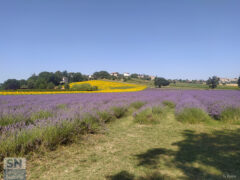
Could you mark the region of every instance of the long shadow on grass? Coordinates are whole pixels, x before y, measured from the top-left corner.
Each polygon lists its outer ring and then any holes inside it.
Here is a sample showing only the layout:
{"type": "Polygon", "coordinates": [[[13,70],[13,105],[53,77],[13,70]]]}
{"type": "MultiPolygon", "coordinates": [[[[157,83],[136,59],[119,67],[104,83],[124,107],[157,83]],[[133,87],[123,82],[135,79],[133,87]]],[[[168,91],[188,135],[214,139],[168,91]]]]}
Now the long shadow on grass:
{"type": "Polygon", "coordinates": [[[113,175],[109,176],[106,177],[107,180],[173,180],[169,178],[169,177],[161,175],[161,174],[157,172],[149,174],[145,176],[136,177],[135,175],[130,173],[126,171],[122,171],[118,173],[113,175]]]}
{"type": "Polygon", "coordinates": [[[174,151],[166,149],[160,148],[150,149],[146,152],[141,154],[136,155],[139,162],[137,166],[143,166],[150,169],[161,169],[161,165],[160,162],[164,162],[165,166],[172,168],[177,168],[181,170],[186,176],[181,179],[196,179],[194,180],[203,179],[240,179],[240,129],[232,131],[216,131],[210,134],[206,133],[200,133],[198,134],[193,131],[188,130],[183,132],[184,140],[172,144],[178,146],[179,151],[174,151]]]}

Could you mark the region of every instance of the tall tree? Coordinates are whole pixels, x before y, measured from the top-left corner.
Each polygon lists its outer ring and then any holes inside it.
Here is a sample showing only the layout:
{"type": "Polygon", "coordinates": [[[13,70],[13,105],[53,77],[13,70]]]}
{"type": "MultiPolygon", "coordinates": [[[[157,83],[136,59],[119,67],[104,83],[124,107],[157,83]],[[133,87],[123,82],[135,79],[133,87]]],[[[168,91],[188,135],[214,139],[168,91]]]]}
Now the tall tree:
{"type": "Polygon", "coordinates": [[[219,85],[219,81],[220,79],[216,76],[212,76],[214,77],[209,77],[209,78],[206,83],[207,83],[208,86],[213,89],[217,87],[219,85]]]}
{"type": "Polygon", "coordinates": [[[239,75],[238,82],[238,86],[240,89],[240,77],[239,75]]]}
{"type": "Polygon", "coordinates": [[[110,79],[111,77],[111,75],[106,71],[98,71],[100,72],[96,72],[93,74],[93,78],[96,79],[110,79]]]}
{"type": "Polygon", "coordinates": [[[71,80],[72,78],[72,82],[79,82],[84,80],[84,78],[82,74],[80,73],[75,73],[73,74],[71,80]]]}
{"type": "Polygon", "coordinates": [[[131,73],[131,78],[138,78],[138,74],[134,73],[132,75],[131,73]]]}
{"type": "Polygon", "coordinates": [[[8,89],[15,90],[20,88],[20,82],[18,80],[14,79],[9,79],[3,83],[3,88],[6,90],[10,90],[8,89]]]}
{"type": "Polygon", "coordinates": [[[161,88],[163,86],[168,86],[170,84],[169,81],[164,78],[160,77],[156,77],[154,80],[154,82],[155,86],[161,88]]]}

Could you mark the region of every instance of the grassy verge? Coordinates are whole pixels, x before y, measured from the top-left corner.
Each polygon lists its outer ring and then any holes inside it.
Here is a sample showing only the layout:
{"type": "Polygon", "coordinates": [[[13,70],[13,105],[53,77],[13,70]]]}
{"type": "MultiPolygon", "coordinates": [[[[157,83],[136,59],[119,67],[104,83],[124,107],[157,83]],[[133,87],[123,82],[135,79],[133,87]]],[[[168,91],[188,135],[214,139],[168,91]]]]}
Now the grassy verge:
{"type": "Polygon", "coordinates": [[[171,112],[157,124],[139,124],[134,121],[134,117],[130,115],[122,118],[109,124],[104,134],[90,134],[83,136],[75,143],[68,146],[61,146],[53,152],[47,152],[43,155],[36,154],[28,162],[28,179],[34,179],[110,179],[110,180],[123,179],[137,180],[158,179],[222,179],[227,176],[237,177],[236,179],[240,177],[239,163],[240,155],[240,126],[224,123],[212,124],[202,123],[198,124],[182,123],[176,120],[173,112],[171,112]]]}
{"type": "MultiPolygon", "coordinates": [[[[240,132],[239,117],[240,113],[239,109],[230,108],[223,111],[218,120],[214,120],[201,110],[192,108],[188,109],[184,109],[176,114],[174,110],[175,104],[169,101],[164,101],[161,105],[157,106],[144,108],[145,102],[138,101],[133,103],[128,107],[112,107],[111,111],[99,112],[94,116],[86,114],[83,119],[76,119],[72,122],[64,122],[58,125],[39,128],[21,132],[18,136],[11,136],[0,144],[0,154],[1,158],[8,156],[18,156],[27,157],[28,161],[28,179],[108,179],[112,180],[121,179],[145,180],[152,179],[220,179],[226,176],[240,177],[240,172],[239,168],[240,162],[240,132]]],[[[35,114],[38,117],[49,116],[48,111],[35,114]]],[[[61,106],[58,108],[65,108],[61,106]]]]}

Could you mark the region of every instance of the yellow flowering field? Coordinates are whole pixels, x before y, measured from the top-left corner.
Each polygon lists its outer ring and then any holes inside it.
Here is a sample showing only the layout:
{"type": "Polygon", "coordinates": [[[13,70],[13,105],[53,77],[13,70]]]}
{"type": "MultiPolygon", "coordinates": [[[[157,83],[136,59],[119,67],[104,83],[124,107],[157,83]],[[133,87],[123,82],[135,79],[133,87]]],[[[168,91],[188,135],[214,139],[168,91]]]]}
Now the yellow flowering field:
{"type": "Polygon", "coordinates": [[[0,95],[23,95],[42,94],[61,94],[80,93],[103,93],[122,92],[130,92],[141,91],[148,87],[145,87],[147,86],[134,84],[119,82],[108,81],[102,80],[93,80],[89,81],[77,82],[71,83],[69,84],[70,88],[70,90],[72,86],[76,84],[81,84],[88,83],[92,85],[93,86],[97,86],[99,90],[95,91],[38,91],[15,91],[8,91],[0,92],[0,95]]]}

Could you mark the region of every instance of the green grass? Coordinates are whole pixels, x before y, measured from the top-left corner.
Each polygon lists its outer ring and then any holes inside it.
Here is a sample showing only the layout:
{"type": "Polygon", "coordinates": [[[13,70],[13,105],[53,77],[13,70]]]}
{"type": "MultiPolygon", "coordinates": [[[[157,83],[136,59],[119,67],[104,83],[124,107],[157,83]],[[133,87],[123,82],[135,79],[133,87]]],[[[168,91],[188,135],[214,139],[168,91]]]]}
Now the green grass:
{"type": "Polygon", "coordinates": [[[25,120],[23,116],[21,115],[14,115],[16,116],[10,115],[3,115],[5,116],[1,116],[0,119],[0,126],[4,126],[17,123],[18,122],[25,120]]]}
{"type": "Polygon", "coordinates": [[[84,83],[80,84],[73,84],[71,88],[71,90],[82,91],[97,91],[98,89],[98,87],[96,86],[92,86],[91,84],[87,83],[84,83]]]}
{"type": "Polygon", "coordinates": [[[231,175],[235,177],[240,177],[239,163],[240,155],[240,125],[224,124],[210,125],[205,123],[197,124],[181,123],[174,118],[174,111],[162,119],[160,124],[141,124],[135,123],[133,116],[126,116],[109,124],[107,130],[104,134],[90,134],[83,136],[77,142],[67,146],[60,146],[54,151],[46,152],[42,155],[36,154],[29,158],[27,170],[28,179],[84,179],[88,180],[103,179],[108,179],[112,180],[119,179],[143,180],[152,179],[211,179],[215,180],[220,179],[224,176],[231,175]]]}
{"type": "Polygon", "coordinates": [[[127,80],[127,83],[131,83],[136,84],[144,85],[148,87],[153,88],[154,86],[154,81],[146,80],[139,79],[135,78],[131,78],[130,80],[127,80]]]}
{"type": "Polygon", "coordinates": [[[226,122],[229,123],[239,123],[240,125],[240,108],[226,108],[226,109],[222,111],[220,117],[220,121],[226,122]]]}
{"type": "Polygon", "coordinates": [[[211,118],[207,113],[200,109],[196,108],[186,108],[184,109],[180,112],[176,114],[176,119],[181,122],[185,123],[189,123],[193,124],[207,122],[211,121],[211,118]]]}
{"type": "Polygon", "coordinates": [[[169,113],[172,113],[171,109],[168,107],[158,106],[154,106],[156,107],[148,108],[147,108],[141,111],[135,115],[134,120],[136,123],[143,124],[154,124],[161,123],[162,120],[166,119],[169,113]]]}
{"type": "MultiPolygon", "coordinates": [[[[205,84],[195,83],[184,83],[178,82],[175,84],[172,83],[168,86],[163,88],[168,88],[183,89],[209,89],[209,86],[205,84]]],[[[224,89],[229,90],[239,90],[239,88],[234,86],[230,86],[218,85],[216,89],[221,89],[219,90],[223,89],[224,91],[224,89]]]]}
{"type": "MultiPolygon", "coordinates": [[[[168,86],[162,87],[162,89],[194,89],[209,89],[209,86],[205,84],[195,83],[191,83],[177,82],[176,84],[172,83],[168,86]]],[[[128,83],[132,83],[136,84],[145,85],[150,88],[155,88],[154,83],[154,81],[138,79],[132,78],[132,79],[127,81],[128,83]]],[[[218,87],[216,89],[222,90],[220,89],[233,90],[239,90],[239,87],[235,86],[218,85],[218,87]]]]}

